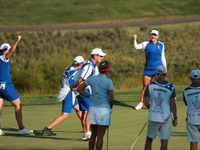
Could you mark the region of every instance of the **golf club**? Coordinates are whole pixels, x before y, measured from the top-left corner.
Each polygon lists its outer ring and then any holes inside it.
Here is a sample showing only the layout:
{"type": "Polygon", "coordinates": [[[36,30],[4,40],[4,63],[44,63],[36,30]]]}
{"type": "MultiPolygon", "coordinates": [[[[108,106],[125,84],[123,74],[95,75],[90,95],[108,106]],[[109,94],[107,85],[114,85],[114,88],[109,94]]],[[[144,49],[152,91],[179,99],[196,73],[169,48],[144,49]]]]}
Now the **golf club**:
{"type": "Polygon", "coordinates": [[[136,139],[130,149],[131,150],[132,150],[132,149],[134,146],[140,135],[145,127],[147,123],[148,122],[146,122],[143,127],[136,139]]]}
{"type": "Polygon", "coordinates": [[[107,128],[107,150],[108,150],[108,143],[109,131],[109,125],[107,128]]]}
{"type": "Polygon", "coordinates": [[[0,112],[0,130],[1,128],[1,121],[2,113],[2,109],[0,112]]]}

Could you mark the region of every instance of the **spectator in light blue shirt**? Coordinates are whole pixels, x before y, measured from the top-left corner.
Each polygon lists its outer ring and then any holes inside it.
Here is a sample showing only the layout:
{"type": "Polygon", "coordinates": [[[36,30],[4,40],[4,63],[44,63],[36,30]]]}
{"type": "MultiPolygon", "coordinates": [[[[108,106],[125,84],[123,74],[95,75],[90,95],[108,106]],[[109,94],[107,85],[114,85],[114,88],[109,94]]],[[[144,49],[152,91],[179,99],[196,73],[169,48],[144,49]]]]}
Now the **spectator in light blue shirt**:
{"type": "Polygon", "coordinates": [[[87,122],[91,124],[92,134],[89,143],[89,149],[92,150],[94,149],[96,143],[96,149],[102,149],[103,143],[103,139],[106,129],[110,124],[110,120],[112,109],[114,103],[113,84],[112,80],[108,78],[106,76],[108,72],[111,67],[107,61],[102,61],[99,65],[99,72],[101,73],[96,76],[89,77],[83,84],[82,83],[78,89],[78,92],[84,96],[91,99],[91,103],[89,109],[89,117],[87,122]],[[84,91],[84,88],[88,86],[89,85],[90,85],[92,90],[92,94],[91,96],[84,91]],[[96,141],[96,136],[97,138],[97,142],[94,141],[96,141]]]}

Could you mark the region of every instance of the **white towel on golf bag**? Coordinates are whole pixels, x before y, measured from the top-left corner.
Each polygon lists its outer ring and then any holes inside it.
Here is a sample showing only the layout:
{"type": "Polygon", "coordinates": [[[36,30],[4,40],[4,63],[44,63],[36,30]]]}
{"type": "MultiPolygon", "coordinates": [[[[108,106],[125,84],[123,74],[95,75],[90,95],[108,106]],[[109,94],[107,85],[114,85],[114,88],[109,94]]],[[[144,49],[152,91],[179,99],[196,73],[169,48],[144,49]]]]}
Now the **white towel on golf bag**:
{"type": "MultiPolygon", "coordinates": [[[[57,101],[62,102],[70,91],[70,87],[68,86],[63,86],[65,87],[61,87],[58,94],[57,99],[57,101]]],[[[72,93],[72,104],[73,106],[75,101],[76,95],[74,91],[73,90],[72,93]]]]}

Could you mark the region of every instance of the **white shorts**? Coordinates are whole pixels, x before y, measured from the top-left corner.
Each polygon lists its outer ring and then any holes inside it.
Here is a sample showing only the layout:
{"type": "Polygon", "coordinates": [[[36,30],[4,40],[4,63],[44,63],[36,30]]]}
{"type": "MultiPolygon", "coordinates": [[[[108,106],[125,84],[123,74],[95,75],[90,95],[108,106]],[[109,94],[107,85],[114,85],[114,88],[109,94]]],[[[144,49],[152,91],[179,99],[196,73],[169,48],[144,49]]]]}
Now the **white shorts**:
{"type": "Polygon", "coordinates": [[[159,122],[154,122],[149,120],[148,123],[147,136],[151,138],[151,139],[155,139],[156,137],[157,132],[159,132],[159,139],[170,139],[171,134],[172,118],[171,116],[170,119],[166,122],[163,123],[159,122]]]}
{"type": "Polygon", "coordinates": [[[89,107],[89,114],[88,123],[93,124],[91,125],[96,125],[109,126],[110,124],[110,118],[112,110],[113,109],[107,108],[91,107],[89,107]]]}
{"type": "Polygon", "coordinates": [[[193,125],[189,123],[186,121],[186,126],[188,137],[188,141],[193,142],[199,142],[200,138],[200,125],[193,125]]]}

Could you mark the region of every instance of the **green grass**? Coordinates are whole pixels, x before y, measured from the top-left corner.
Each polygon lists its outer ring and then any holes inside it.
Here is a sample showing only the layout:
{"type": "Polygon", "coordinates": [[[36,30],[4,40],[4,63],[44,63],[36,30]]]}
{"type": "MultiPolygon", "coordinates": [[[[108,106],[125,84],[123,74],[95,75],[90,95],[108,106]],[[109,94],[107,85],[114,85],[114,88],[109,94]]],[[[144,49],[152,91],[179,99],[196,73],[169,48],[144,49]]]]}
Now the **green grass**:
{"type": "Polygon", "coordinates": [[[1,11],[0,16],[0,25],[36,25],[47,24],[51,25],[54,24],[77,23],[100,22],[109,22],[129,20],[148,19],[163,18],[175,16],[196,15],[200,14],[199,6],[200,2],[195,0],[170,0],[166,1],[162,0],[128,0],[124,1],[120,0],[61,0],[57,1],[43,0],[25,0],[27,1],[15,0],[10,1],[4,0],[0,0],[1,5],[0,7],[1,11]]]}
{"type": "MultiPolygon", "coordinates": [[[[46,95],[36,96],[32,96],[20,97],[20,99],[22,103],[23,106],[34,105],[60,105],[61,103],[56,100],[57,98],[57,94],[54,94],[50,95],[46,95]]],[[[115,101],[116,103],[125,102],[138,102],[140,100],[140,96],[141,90],[143,88],[133,88],[129,89],[115,89],[114,91],[114,95],[115,101]]],[[[187,87],[185,86],[175,86],[177,100],[183,101],[181,100],[183,99],[182,96],[183,90],[187,87]]],[[[4,104],[4,106],[11,106],[11,104],[9,102],[5,101],[4,104]]]]}
{"type": "MultiPolygon", "coordinates": [[[[0,145],[1,149],[8,150],[15,149],[28,150],[53,150],[57,149],[74,150],[88,150],[88,143],[81,140],[83,134],[81,126],[80,121],[73,110],[69,117],[60,124],[53,128],[53,131],[57,133],[57,136],[52,137],[42,134],[41,130],[51,122],[56,117],[60,114],[61,110],[61,105],[39,105],[35,106],[23,106],[23,117],[25,126],[29,128],[34,130],[34,134],[26,136],[21,135],[17,135],[17,125],[14,116],[14,107],[4,107],[3,112],[2,123],[2,127],[7,136],[0,137],[1,142],[0,145]]],[[[123,102],[119,103],[115,103],[113,109],[111,120],[111,124],[109,132],[109,150],[128,150],[134,142],[146,121],[147,121],[148,109],[144,109],[139,111],[133,110],[133,107],[137,105],[137,102],[123,102]]],[[[178,117],[178,127],[172,127],[172,133],[171,138],[169,142],[168,149],[173,150],[178,150],[189,149],[189,143],[187,140],[187,135],[185,125],[185,112],[186,108],[182,101],[177,101],[178,117]]],[[[147,129],[146,126],[133,149],[142,150],[144,147],[147,129]]],[[[153,149],[159,149],[160,145],[160,142],[157,136],[153,143],[153,149]]],[[[105,134],[104,139],[104,143],[103,150],[107,149],[106,148],[107,134],[105,134]]]]}
{"type": "MultiPolygon", "coordinates": [[[[0,137],[1,142],[0,145],[1,149],[9,150],[14,148],[15,149],[28,150],[26,149],[35,150],[52,150],[56,149],[77,150],[88,150],[88,143],[81,140],[83,134],[80,121],[76,115],[75,111],[73,109],[69,117],[60,124],[54,127],[53,131],[57,133],[57,136],[53,137],[48,136],[42,134],[41,130],[46,126],[52,122],[54,118],[61,114],[61,103],[56,101],[56,95],[45,95],[47,96],[20,97],[23,105],[23,116],[24,124],[26,127],[34,130],[34,134],[26,136],[22,136],[17,134],[17,124],[15,120],[14,113],[14,109],[12,106],[8,106],[9,102],[5,102],[5,107],[3,108],[2,125],[3,130],[7,135],[0,137]]],[[[109,150],[122,150],[129,149],[137,137],[143,126],[147,120],[148,112],[147,108],[137,111],[133,109],[138,103],[140,95],[141,89],[139,88],[132,89],[114,90],[115,98],[115,102],[111,119],[111,124],[109,132],[109,150]]],[[[189,149],[189,143],[187,140],[187,135],[185,125],[185,113],[186,107],[182,99],[183,86],[177,86],[176,89],[177,99],[178,125],[177,127],[173,127],[168,149],[173,150],[178,150],[189,149]]],[[[140,137],[133,149],[143,149],[145,142],[147,127],[146,127],[140,136],[140,137]]],[[[153,143],[153,149],[159,149],[160,142],[157,136],[153,143]]],[[[104,144],[103,149],[106,150],[107,133],[104,137],[104,144]]]]}

